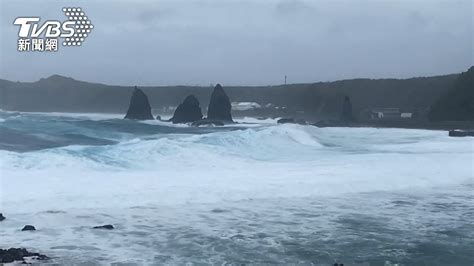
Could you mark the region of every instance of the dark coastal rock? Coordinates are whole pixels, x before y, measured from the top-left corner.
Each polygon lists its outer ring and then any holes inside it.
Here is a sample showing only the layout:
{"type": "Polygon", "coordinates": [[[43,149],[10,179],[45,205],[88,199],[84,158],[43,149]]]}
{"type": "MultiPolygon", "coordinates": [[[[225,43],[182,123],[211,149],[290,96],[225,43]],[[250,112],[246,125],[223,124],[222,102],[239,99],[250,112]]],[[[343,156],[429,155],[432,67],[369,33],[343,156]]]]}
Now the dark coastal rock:
{"type": "Polygon", "coordinates": [[[103,229],[110,230],[114,229],[114,226],[110,224],[106,224],[108,225],[94,226],[93,229],[103,229]]]}
{"type": "Polygon", "coordinates": [[[5,218],[1,212],[0,215],[0,221],[2,221],[6,219],[6,216],[5,218]]]}
{"type": "Polygon", "coordinates": [[[450,130],[449,132],[449,136],[452,137],[465,137],[470,136],[474,137],[474,130],[471,131],[467,130],[450,130]]]}
{"type": "Polygon", "coordinates": [[[295,124],[306,125],[306,121],[302,119],[286,118],[282,118],[276,121],[278,122],[276,123],[281,124],[295,124]]]}
{"type": "Polygon", "coordinates": [[[27,257],[32,257],[33,259],[40,260],[45,260],[50,259],[45,255],[43,255],[38,253],[34,253],[30,252],[23,248],[12,248],[8,249],[0,249],[0,263],[11,263],[17,261],[22,261],[27,257]]]}
{"type": "Polygon", "coordinates": [[[32,225],[25,225],[21,231],[34,231],[37,229],[32,225]]]}
{"type": "Polygon", "coordinates": [[[202,120],[196,121],[191,124],[194,126],[198,126],[196,127],[203,126],[224,126],[225,123],[224,122],[220,120],[204,119],[202,120]]]}
{"type": "Polygon", "coordinates": [[[331,120],[321,120],[315,123],[311,124],[312,125],[320,128],[329,127],[346,127],[350,125],[350,123],[343,121],[339,120],[335,120],[329,119],[331,120]]]}
{"type": "Polygon", "coordinates": [[[154,119],[151,113],[151,107],[149,103],[148,97],[146,95],[142,90],[135,87],[130,100],[130,103],[125,119],[142,120],[152,120],[154,119]]]}
{"type": "Polygon", "coordinates": [[[202,113],[198,99],[193,95],[188,95],[185,99],[177,108],[174,113],[173,117],[170,120],[174,123],[186,123],[193,122],[201,120],[203,116],[202,113]]]}
{"type": "Polygon", "coordinates": [[[278,122],[276,123],[280,124],[291,123],[295,123],[295,120],[292,118],[282,118],[276,121],[278,122]]]}
{"type": "Polygon", "coordinates": [[[221,120],[225,122],[233,122],[231,112],[231,103],[227,95],[220,84],[217,84],[214,89],[213,94],[212,92],[210,102],[209,104],[207,118],[211,120],[221,120]]]}
{"type": "Polygon", "coordinates": [[[321,128],[330,126],[330,125],[327,121],[323,120],[321,120],[311,125],[318,127],[320,127],[321,128]]]}
{"type": "Polygon", "coordinates": [[[347,95],[344,99],[343,106],[342,105],[341,121],[347,122],[351,122],[355,120],[354,117],[352,108],[352,104],[349,97],[347,95]]]}

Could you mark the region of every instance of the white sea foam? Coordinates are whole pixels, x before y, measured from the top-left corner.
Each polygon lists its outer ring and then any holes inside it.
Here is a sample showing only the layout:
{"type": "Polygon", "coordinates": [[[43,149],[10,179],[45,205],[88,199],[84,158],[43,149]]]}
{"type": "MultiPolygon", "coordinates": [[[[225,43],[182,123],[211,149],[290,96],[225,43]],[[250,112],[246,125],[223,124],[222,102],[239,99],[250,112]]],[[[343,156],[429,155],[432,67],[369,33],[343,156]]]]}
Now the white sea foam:
{"type": "Polygon", "coordinates": [[[68,118],[85,119],[95,121],[105,120],[110,119],[121,119],[125,116],[123,114],[111,113],[79,113],[59,112],[20,112],[21,114],[34,115],[38,115],[50,117],[59,117],[68,118]]]}
{"type": "MultiPolygon", "coordinates": [[[[119,204],[147,202],[159,204],[225,200],[232,198],[236,200],[259,197],[289,197],[319,195],[332,195],[344,193],[383,190],[422,186],[431,186],[465,181],[472,177],[473,148],[471,139],[449,139],[444,132],[417,130],[320,128],[295,125],[279,125],[255,129],[249,129],[198,135],[172,134],[155,139],[143,140],[136,138],[115,145],[90,147],[74,146],[23,153],[1,151],[3,166],[2,210],[14,211],[21,205],[23,209],[36,209],[40,205],[51,208],[47,201],[53,198],[69,198],[50,202],[57,208],[79,207],[88,204],[92,207],[97,203],[97,198],[113,198],[118,195],[129,195],[130,199],[119,204]],[[39,204],[40,198],[46,198],[46,202],[39,204]],[[35,208],[28,208],[31,203],[35,208]]],[[[118,204],[113,200],[104,200],[101,204],[118,204]]]]}
{"type": "MultiPolygon", "coordinates": [[[[88,260],[80,255],[86,249],[92,260],[145,263],[161,261],[165,258],[139,257],[144,253],[148,254],[159,247],[171,253],[198,245],[194,242],[185,247],[176,242],[177,247],[160,246],[177,232],[184,233],[189,226],[205,235],[214,235],[213,227],[230,236],[219,236],[226,239],[242,233],[232,231],[234,219],[251,224],[254,208],[261,208],[262,213],[275,213],[277,221],[292,223],[292,218],[284,218],[297,206],[311,207],[306,199],[317,199],[318,204],[326,206],[325,215],[342,215],[348,211],[334,203],[334,199],[349,199],[365,193],[393,193],[415,191],[431,195],[442,188],[472,183],[473,173],[473,141],[469,138],[450,138],[443,131],[359,128],[320,128],[296,125],[273,125],[268,123],[239,130],[218,131],[206,134],[159,134],[148,137],[136,136],[111,146],[70,146],[24,153],[0,151],[2,164],[1,171],[0,209],[9,217],[0,236],[0,247],[9,244],[36,248],[43,252],[84,262],[88,260]],[[209,211],[206,206],[232,209],[233,213],[212,227],[213,221],[202,218],[203,212],[209,211]],[[117,233],[89,232],[89,227],[101,223],[115,223],[118,227],[117,233]],[[34,239],[17,231],[21,225],[31,223],[40,228],[34,239]]],[[[324,220],[318,220],[318,226],[332,234],[336,229],[324,220]]],[[[251,242],[258,248],[268,245],[274,249],[281,248],[277,242],[251,242]]],[[[202,247],[199,251],[214,257],[219,247],[202,247]]],[[[180,263],[188,261],[201,261],[198,256],[192,259],[166,258],[170,263],[180,263]]],[[[376,208],[378,197],[364,198],[364,204],[376,208]]],[[[262,227],[284,235],[283,229],[270,223],[262,227]]],[[[221,262],[226,259],[219,255],[209,262],[221,262]]],[[[413,211],[410,219],[425,219],[413,211]]],[[[301,228],[302,233],[310,234],[309,229],[301,228]]],[[[371,214],[382,212],[374,209],[371,214]]]]}

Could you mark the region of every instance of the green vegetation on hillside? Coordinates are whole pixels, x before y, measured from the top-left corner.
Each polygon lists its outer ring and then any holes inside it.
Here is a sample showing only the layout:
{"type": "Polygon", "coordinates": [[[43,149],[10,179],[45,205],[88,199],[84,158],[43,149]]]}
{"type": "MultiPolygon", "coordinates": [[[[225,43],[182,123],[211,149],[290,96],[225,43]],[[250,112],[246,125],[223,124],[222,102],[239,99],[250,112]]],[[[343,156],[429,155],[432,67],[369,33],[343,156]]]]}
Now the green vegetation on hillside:
{"type": "Polygon", "coordinates": [[[474,121],[474,67],[471,67],[468,71],[460,74],[453,87],[434,104],[429,114],[430,121],[474,121]]]}
{"type": "MultiPolygon", "coordinates": [[[[357,79],[307,84],[297,84],[270,86],[223,86],[232,102],[255,102],[262,106],[269,107],[247,115],[264,116],[284,116],[302,118],[312,121],[317,121],[321,119],[339,119],[344,98],[348,96],[351,100],[353,113],[356,118],[363,110],[379,107],[414,108],[427,108],[448,91],[457,79],[458,74],[451,75],[402,79],[357,79]]],[[[68,112],[86,112],[125,113],[129,104],[133,86],[114,86],[80,81],[55,75],[36,82],[12,82],[0,79],[0,108],[5,110],[20,111],[68,112]]],[[[169,107],[177,107],[187,95],[195,95],[204,108],[208,106],[213,87],[181,86],[165,86],[161,87],[140,87],[148,97],[154,114],[171,113],[169,107]]]]}

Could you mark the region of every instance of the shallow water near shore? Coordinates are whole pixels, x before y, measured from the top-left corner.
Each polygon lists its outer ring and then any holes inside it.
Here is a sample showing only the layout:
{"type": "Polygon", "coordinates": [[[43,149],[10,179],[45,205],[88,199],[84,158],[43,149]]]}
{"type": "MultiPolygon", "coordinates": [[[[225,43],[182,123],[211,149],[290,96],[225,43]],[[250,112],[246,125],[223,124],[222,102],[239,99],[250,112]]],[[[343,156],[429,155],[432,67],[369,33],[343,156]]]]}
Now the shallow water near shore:
{"type": "Polygon", "coordinates": [[[54,263],[117,264],[183,264],[188,262],[196,264],[302,264],[329,265],[337,262],[346,265],[382,265],[387,262],[405,265],[472,265],[474,245],[473,167],[474,142],[472,138],[451,138],[443,131],[361,128],[321,128],[297,125],[277,125],[274,121],[268,120],[216,128],[197,128],[157,121],[139,122],[122,120],[113,116],[0,112],[0,149],[1,169],[0,211],[8,218],[0,224],[0,248],[23,247],[48,255],[54,263]],[[94,230],[90,227],[113,223],[115,230],[94,230]],[[24,224],[34,224],[38,230],[34,232],[20,232],[24,224]]]}

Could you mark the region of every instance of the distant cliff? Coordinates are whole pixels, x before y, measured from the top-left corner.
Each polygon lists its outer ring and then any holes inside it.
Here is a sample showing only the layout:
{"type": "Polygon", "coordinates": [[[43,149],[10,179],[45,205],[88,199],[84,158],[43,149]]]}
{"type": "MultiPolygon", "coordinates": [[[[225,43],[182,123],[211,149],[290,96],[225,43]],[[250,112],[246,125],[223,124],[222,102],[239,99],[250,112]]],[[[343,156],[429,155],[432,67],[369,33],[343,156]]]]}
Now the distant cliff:
{"type": "Polygon", "coordinates": [[[433,106],[429,114],[430,121],[474,121],[474,67],[471,67],[468,71],[461,74],[455,82],[453,87],[444,94],[440,98],[433,106]]]}
{"type": "MultiPolygon", "coordinates": [[[[237,87],[224,84],[228,97],[234,102],[255,102],[262,106],[274,105],[275,109],[257,115],[275,115],[277,110],[279,116],[323,117],[328,116],[339,118],[341,110],[341,103],[347,95],[351,100],[353,111],[356,116],[364,108],[383,107],[429,107],[453,86],[458,74],[441,76],[403,79],[358,79],[306,84],[298,84],[271,86],[241,86],[237,87]]],[[[75,80],[71,78],[56,75],[34,82],[13,82],[5,80],[0,80],[0,108],[8,110],[27,111],[89,112],[125,113],[129,105],[130,97],[133,87],[121,86],[112,86],[75,80]]],[[[152,108],[155,115],[168,106],[178,106],[186,95],[194,95],[203,106],[208,106],[213,87],[179,86],[167,86],[165,87],[141,87],[148,97],[152,108]]]]}

